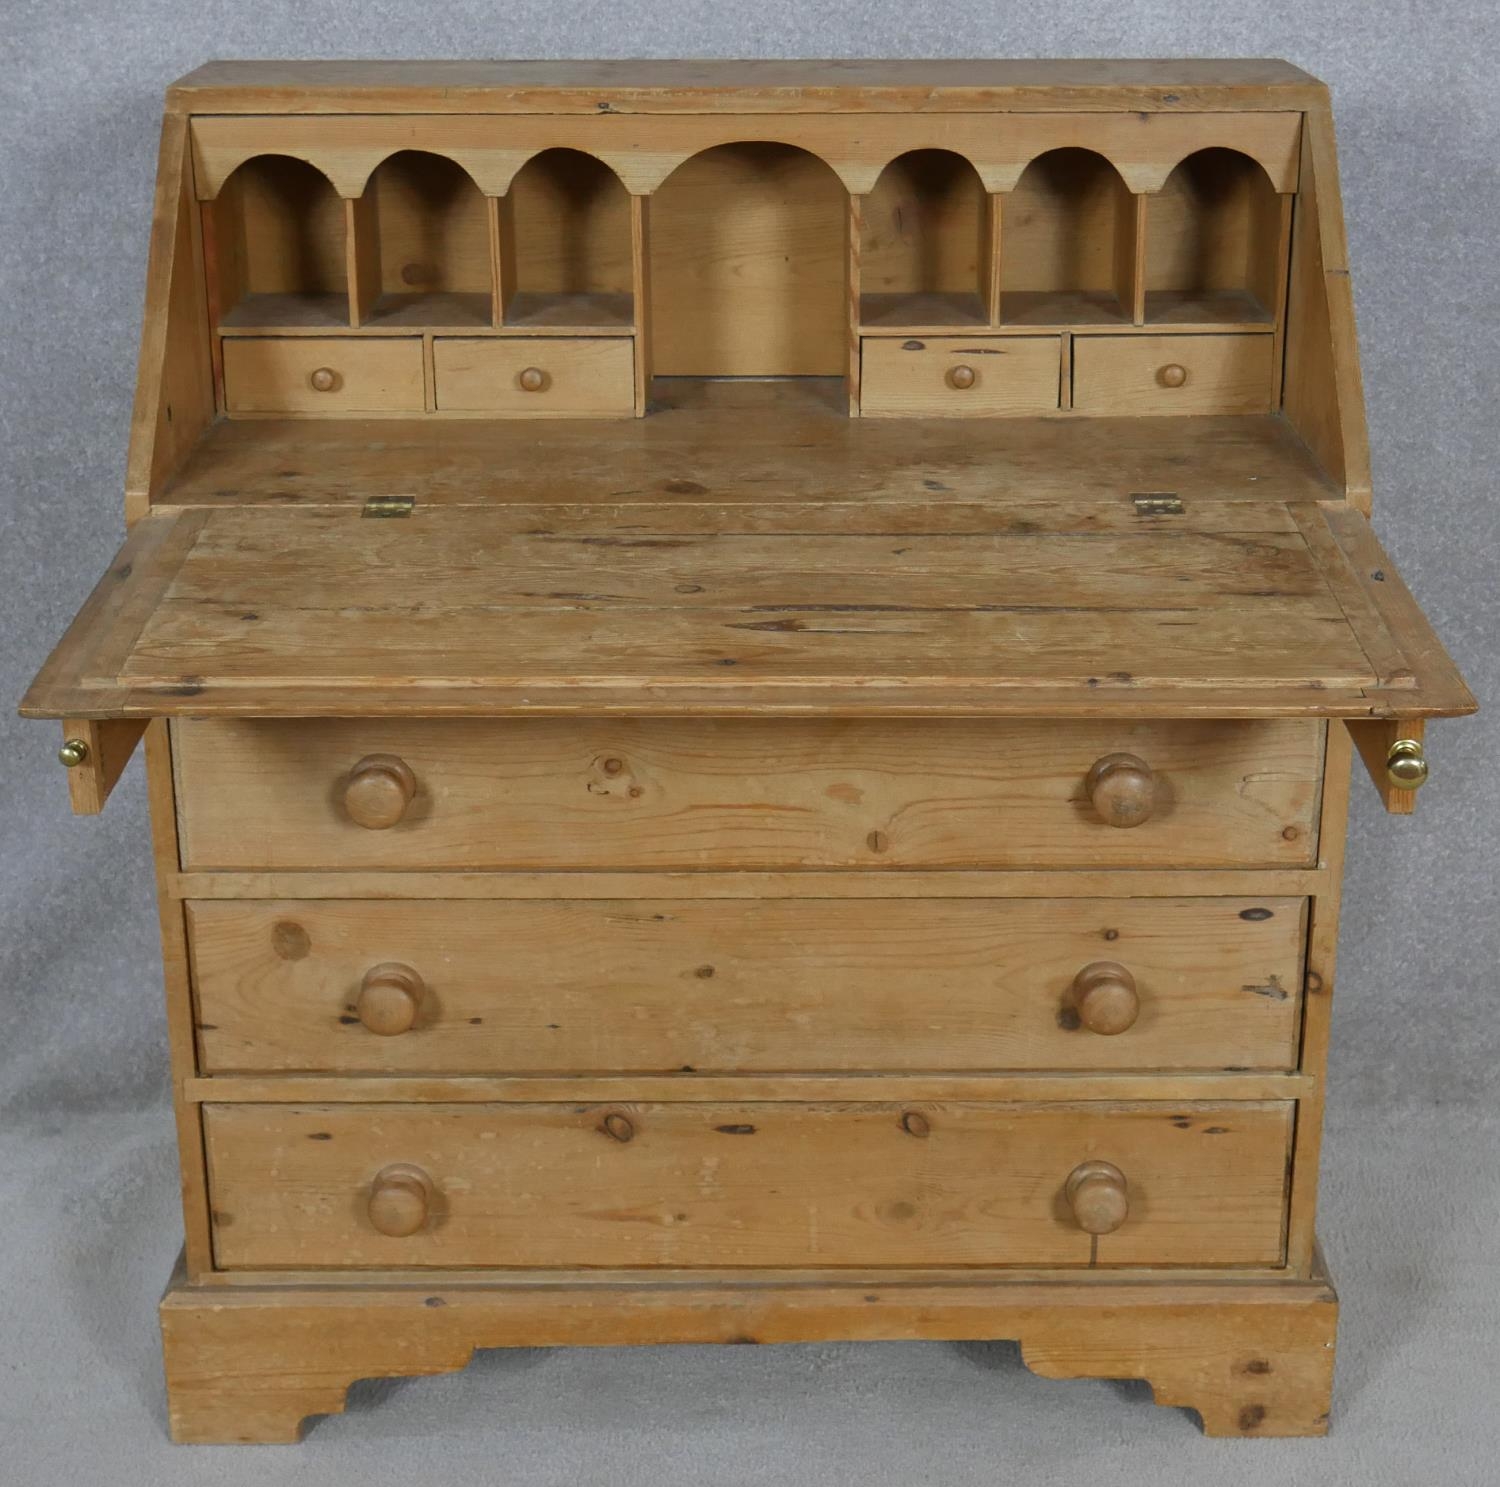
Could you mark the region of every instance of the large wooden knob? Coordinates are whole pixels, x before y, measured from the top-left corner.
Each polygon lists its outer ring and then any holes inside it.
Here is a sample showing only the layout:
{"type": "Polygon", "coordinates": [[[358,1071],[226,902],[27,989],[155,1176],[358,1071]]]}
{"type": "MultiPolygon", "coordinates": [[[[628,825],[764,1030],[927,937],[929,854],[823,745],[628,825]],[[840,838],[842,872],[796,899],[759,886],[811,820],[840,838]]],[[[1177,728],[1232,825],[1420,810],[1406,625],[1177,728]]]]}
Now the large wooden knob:
{"type": "Polygon", "coordinates": [[[545,371],[533,366],[523,369],[518,375],[517,381],[521,389],[528,392],[539,392],[545,389],[550,379],[545,371]]]}
{"type": "Polygon", "coordinates": [[[395,1036],[409,1031],[415,1024],[426,989],[423,979],[412,967],[399,963],[383,963],[371,968],[363,979],[355,1008],[360,1022],[369,1032],[383,1036],[395,1036]]]}
{"type": "Polygon", "coordinates": [[[435,1191],[431,1180],[421,1168],[404,1163],[389,1165],[379,1172],[372,1183],[367,1203],[367,1213],[372,1226],[384,1236],[400,1238],[409,1237],[421,1231],[428,1224],[435,1191]]]}
{"type": "Polygon", "coordinates": [[[1111,1233],[1122,1227],[1129,1215],[1129,1198],[1127,1182],[1123,1173],[1110,1162],[1094,1160],[1081,1163],[1068,1177],[1065,1190],[1067,1200],[1079,1229],[1094,1235],[1111,1233]]]}
{"type": "Polygon", "coordinates": [[[973,367],[963,364],[952,366],[947,372],[946,377],[947,384],[956,390],[966,390],[971,388],[977,383],[977,374],[973,367]]]}
{"type": "Polygon", "coordinates": [[[401,821],[416,792],[416,779],[408,765],[396,755],[375,754],[364,757],[353,766],[343,786],[344,811],[353,822],[366,829],[381,830],[391,828],[401,821]]]}
{"type": "Polygon", "coordinates": [[[329,392],[335,390],[339,382],[339,375],[334,369],[327,367],[320,367],[310,372],[309,383],[313,389],[320,392],[329,392]]]}
{"type": "Polygon", "coordinates": [[[1137,756],[1127,753],[1112,753],[1097,760],[1090,770],[1086,782],[1087,793],[1098,815],[1108,825],[1119,828],[1139,826],[1151,816],[1155,803],[1155,777],[1149,765],[1137,756]]]}
{"type": "Polygon", "coordinates": [[[1163,366],[1158,370],[1157,377],[1161,385],[1168,388],[1179,388],[1185,385],[1188,379],[1187,369],[1180,364],[1170,363],[1163,366]]]}
{"type": "Polygon", "coordinates": [[[1139,998],[1134,977],[1126,967],[1114,961],[1096,961],[1082,968],[1072,983],[1074,1003],[1081,1024],[1096,1034],[1111,1036],[1123,1033],[1135,1023],[1140,1009],[1139,998]]]}

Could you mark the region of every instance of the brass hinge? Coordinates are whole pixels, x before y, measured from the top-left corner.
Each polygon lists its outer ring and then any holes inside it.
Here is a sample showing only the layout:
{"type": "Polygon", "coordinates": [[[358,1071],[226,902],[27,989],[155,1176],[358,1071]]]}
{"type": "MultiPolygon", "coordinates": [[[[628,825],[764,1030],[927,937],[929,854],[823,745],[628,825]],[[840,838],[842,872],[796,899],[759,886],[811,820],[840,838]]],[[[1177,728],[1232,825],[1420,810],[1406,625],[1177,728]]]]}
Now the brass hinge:
{"type": "Polygon", "coordinates": [[[1171,492],[1144,492],[1132,494],[1131,499],[1138,514],[1144,516],[1183,515],[1185,509],[1181,498],[1171,492]]]}
{"type": "Polygon", "coordinates": [[[369,498],[364,502],[361,515],[366,518],[403,518],[411,515],[415,504],[415,497],[410,495],[384,495],[369,498]]]}

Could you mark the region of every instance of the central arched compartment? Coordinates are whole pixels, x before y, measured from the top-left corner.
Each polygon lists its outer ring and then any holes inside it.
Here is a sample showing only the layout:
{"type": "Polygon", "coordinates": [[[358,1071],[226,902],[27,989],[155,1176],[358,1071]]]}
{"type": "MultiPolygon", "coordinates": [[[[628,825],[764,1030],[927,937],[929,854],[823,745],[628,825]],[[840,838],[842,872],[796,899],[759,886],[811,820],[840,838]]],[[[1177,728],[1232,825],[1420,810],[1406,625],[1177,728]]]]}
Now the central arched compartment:
{"type": "Polygon", "coordinates": [[[809,152],[776,142],[747,142],[716,146],[687,159],[658,189],[650,201],[650,330],[654,373],[664,376],[729,377],[843,376],[848,353],[848,194],[830,167],[809,152]]]}

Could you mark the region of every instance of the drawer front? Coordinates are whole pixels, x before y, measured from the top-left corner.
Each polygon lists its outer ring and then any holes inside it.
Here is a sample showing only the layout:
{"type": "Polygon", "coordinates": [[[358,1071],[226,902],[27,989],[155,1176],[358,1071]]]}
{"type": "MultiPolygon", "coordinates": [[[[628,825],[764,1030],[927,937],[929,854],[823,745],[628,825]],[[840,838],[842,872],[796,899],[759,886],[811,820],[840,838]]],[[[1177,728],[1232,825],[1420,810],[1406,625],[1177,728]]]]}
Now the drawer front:
{"type": "Polygon", "coordinates": [[[979,1265],[1276,1265],[1282,1261],[1290,1103],[1054,1106],[740,1103],[620,1105],[206,1105],[204,1109],[216,1262],[222,1267],[664,1267],[979,1265]],[[1110,1163],[1120,1176],[1112,1232],[1086,1233],[1068,1180],[1090,1161],[1110,1163]]]}
{"type": "Polygon", "coordinates": [[[343,416],[359,413],[401,412],[419,414],[424,410],[424,379],[421,341],[414,338],[233,338],[222,342],[226,405],[231,413],[301,413],[343,416]]]}
{"type": "Polygon", "coordinates": [[[1045,720],[521,719],[506,720],[182,721],[174,725],[180,837],[184,866],[199,869],[734,869],[957,867],[1304,866],[1314,862],[1324,725],[1305,720],[1051,723],[1045,720]],[[1123,752],[1149,769],[1149,818],[1126,829],[1106,824],[1089,786],[1095,764],[1123,752]]]}
{"type": "Polygon", "coordinates": [[[1302,899],[1093,900],[817,899],[192,902],[187,909],[201,1064],[206,1072],[472,1073],[515,1074],[862,1071],[1287,1069],[1296,1065],[1304,920],[1302,899]]]}
{"type": "Polygon", "coordinates": [[[438,411],[537,416],[562,415],[632,415],[634,411],[633,341],[629,338],[537,338],[521,339],[437,338],[434,343],[434,379],[438,411]]]}
{"type": "Polygon", "coordinates": [[[1273,379],[1273,338],[1267,334],[1240,335],[1076,336],[1073,342],[1073,406],[1076,411],[1101,414],[1138,415],[1266,413],[1271,407],[1273,379]]]}
{"type": "Polygon", "coordinates": [[[861,343],[860,411],[863,415],[984,416],[1037,413],[1055,410],[1059,407],[1060,342],[1057,337],[954,336],[914,338],[864,338],[861,343]]]}

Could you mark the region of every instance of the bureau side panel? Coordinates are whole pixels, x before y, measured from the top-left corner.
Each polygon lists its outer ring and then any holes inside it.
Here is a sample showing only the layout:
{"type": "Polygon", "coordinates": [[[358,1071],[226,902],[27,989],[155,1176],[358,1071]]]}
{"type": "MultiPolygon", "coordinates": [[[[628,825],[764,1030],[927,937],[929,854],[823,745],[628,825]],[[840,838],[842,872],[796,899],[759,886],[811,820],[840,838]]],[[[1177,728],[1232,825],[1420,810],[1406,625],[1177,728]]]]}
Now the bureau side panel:
{"type": "Polygon", "coordinates": [[[144,742],[161,937],[173,1105],[177,1131],[185,1237],[185,1259],[189,1280],[213,1268],[201,1106],[187,1096],[187,1088],[196,1071],[195,1022],[184,906],[177,894],[179,849],[169,726],[164,719],[150,724],[144,742]]]}

